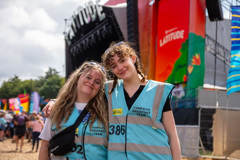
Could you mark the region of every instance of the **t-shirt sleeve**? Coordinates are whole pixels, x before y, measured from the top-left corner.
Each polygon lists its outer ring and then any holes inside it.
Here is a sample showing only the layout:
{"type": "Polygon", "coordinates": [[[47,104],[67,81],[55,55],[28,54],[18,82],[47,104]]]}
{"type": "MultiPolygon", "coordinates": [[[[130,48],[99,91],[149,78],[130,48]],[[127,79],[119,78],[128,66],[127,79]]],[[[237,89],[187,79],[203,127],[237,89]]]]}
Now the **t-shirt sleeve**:
{"type": "Polygon", "coordinates": [[[163,112],[166,112],[172,110],[170,102],[170,98],[168,97],[163,108],[163,112]]]}
{"type": "Polygon", "coordinates": [[[49,141],[55,134],[55,131],[52,131],[51,120],[47,118],[46,118],[45,122],[44,127],[39,137],[40,138],[43,140],[49,141]]]}

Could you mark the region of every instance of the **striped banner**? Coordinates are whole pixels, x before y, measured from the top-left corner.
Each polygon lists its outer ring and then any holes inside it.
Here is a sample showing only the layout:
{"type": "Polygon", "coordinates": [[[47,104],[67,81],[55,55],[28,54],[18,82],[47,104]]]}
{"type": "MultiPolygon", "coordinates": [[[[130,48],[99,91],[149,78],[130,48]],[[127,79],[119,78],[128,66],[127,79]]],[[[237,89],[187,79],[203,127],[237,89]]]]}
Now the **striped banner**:
{"type": "Polygon", "coordinates": [[[232,6],[232,12],[231,31],[231,40],[232,44],[231,49],[231,65],[230,65],[228,77],[227,82],[227,95],[228,95],[234,92],[240,91],[240,6],[232,6]]]}

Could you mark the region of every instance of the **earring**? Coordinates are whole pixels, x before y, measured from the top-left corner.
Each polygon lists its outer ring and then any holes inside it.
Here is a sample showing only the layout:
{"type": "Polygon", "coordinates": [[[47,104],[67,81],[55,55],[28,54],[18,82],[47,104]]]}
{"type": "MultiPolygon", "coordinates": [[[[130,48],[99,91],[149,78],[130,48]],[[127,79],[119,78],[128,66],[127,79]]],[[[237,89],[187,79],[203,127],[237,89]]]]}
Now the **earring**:
{"type": "Polygon", "coordinates": [[[134,55],[132,55],[133,60],[135,61],[136,60],[136,56],[134,55]]]}

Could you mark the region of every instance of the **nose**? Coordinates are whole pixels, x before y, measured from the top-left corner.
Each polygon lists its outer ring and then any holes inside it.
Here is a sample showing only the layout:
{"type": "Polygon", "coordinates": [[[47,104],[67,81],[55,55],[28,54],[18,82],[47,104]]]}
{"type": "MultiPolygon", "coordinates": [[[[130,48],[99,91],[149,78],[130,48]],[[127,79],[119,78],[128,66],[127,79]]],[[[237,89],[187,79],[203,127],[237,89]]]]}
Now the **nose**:
{"type": "Polygon", "coordinates": [[[91,84],[91,86],[94,82],[94,79],[90,79],[92,80],[89,80],[89,84],[91,84]]]}
{"type": "Polygon", "coordinates": [[[121,64],[117,64],[118,71],[119,70],[121,70],[123,68],[121,64]]]}

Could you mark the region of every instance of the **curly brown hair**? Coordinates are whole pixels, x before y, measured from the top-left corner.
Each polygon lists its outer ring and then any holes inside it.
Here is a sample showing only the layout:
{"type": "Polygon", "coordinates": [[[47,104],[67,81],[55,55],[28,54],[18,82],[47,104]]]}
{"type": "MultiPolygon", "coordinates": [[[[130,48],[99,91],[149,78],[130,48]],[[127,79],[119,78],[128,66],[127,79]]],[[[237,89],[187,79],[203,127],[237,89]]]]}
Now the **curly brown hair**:
{"type": "MultiPolygon", "coordinates": [[[[124,42],[122,41],[118,43],[114,42],[112,42],[109,47],[102,56],[102,61],[105,67],[109,70],[112,63],[112,56],[113,58],[116,54],[119,58],[130,57],[135,56],[136,58],[136,62],[134,63],[137,73],[142,77],[141,82],[145,82],[147,77],[143,74],[142,69],[142,65],[138,56],[137,55],[135,50],[131,47],[133,44],[129,42],[124,42]]],[[[113,92],[118,80],[117,75],[116,77],[113,73],[113,86],[110,92],[109,90],[109,93],[111,93],[113,92]]]]}
{"type": "Polygon", "coordinates": [[[101,72],[102,78],[101,85],[99,91],[95,97],[89,101],[86,107],[90,113],[90,117],[89,120],[91,121],[90,126],[91,127],[96,119],[97,119],[99,126],[101,122],[102,122],[108,134],[108,113],[107,102],[104,96],[104,85],[106,81],[106,75],[105,71],[101,65],[100,65],[96,62],[90,61],[92,62],[85,62],[77,69],[71,74],[69,78],[60,90],[57,97],[56,102],[52,108],[53,108],[50,115],[51,123],[58,129],[62,128],[61,127],[61,122],[65,123],[68,119],[74,108],[77,97],[77,84],[78,80],[82,75],[87,74],[93,70],[97,70],[101,72]]]}

